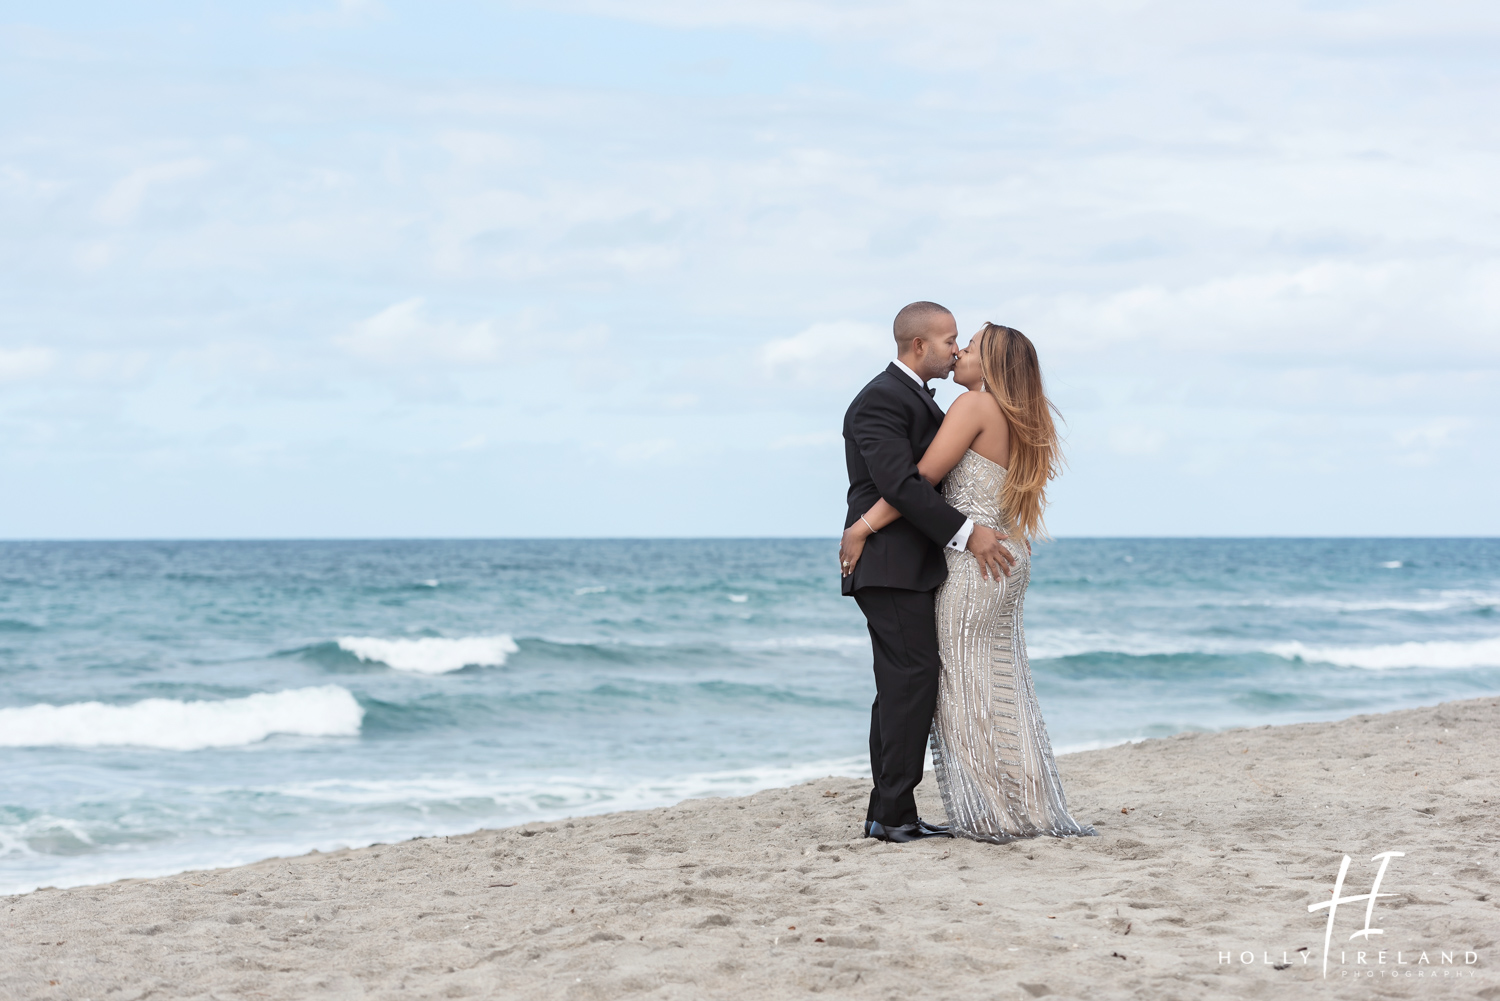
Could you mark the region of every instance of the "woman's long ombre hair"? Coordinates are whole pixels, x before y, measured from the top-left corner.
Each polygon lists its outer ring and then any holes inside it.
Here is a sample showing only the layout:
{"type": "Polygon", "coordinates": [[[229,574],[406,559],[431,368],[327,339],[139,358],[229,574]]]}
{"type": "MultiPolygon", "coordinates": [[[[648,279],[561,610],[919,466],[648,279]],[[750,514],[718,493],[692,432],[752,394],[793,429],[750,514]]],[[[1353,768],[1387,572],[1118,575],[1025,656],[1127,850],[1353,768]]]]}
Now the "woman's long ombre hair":
{"type": "Polygon", "coordinates": [[[1010,456],[1001,494],[1001,505],[1012,528],[1030,538],[1046,537],[1043,514],[1047,503],[1045,486],[1061,472],[1062,457],[1053,415],[1062,415],[1045,395],[1036,349],[1025,335],[1013,328],[987,322],[981,333],[980,360],[985,389],[997,400],[1010,428],[1010,456]]]}

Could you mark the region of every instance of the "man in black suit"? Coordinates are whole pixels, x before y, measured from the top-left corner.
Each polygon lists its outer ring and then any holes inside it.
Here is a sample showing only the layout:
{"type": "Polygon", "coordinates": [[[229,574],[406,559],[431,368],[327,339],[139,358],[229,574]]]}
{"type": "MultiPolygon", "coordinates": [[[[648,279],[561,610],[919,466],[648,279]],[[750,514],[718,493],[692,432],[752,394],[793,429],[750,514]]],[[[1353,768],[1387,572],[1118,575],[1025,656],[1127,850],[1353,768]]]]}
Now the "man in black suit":
{"type": "Polygon", "coordinates": [[[899,842],[949,835],[946,828],[927,824],[918,817],[913,790],[922,779],[925,750],[936,705],[940,663],[934,613],[934,594],[948,572],[942,548],[968,549],[997,579],[1013,561],[995,532],[972,521],[945,502],[935,486],[922,479],[917,467],[945,417],[925,383],[951,374],[956,354],[957,328],[952,312],[934,302],[915,302],[900,310],[893,325],[898,358],[859,392],[846,413],[843,428],[849,482],[846,529],[883,496],[903,517],[870,536],[852,572],[842,579],[843,594],[853,596],[867,620],[873,648],[877,696],[872,707],[870,749],[874,787],[867,812],[866,836],[899,842]]]}

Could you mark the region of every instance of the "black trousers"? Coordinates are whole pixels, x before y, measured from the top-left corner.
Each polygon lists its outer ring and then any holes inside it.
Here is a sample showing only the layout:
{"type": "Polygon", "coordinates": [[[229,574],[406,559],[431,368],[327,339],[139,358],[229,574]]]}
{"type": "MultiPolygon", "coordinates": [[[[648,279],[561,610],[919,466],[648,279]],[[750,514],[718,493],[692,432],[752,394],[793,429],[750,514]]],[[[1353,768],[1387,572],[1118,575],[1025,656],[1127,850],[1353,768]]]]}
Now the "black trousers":
{"type": "Polygon", "coordinates": [[[934,615],[935,592],[864,586],[853,594],[866,619],[872,642],[877,695],[872,708],[870,736],[871,771],[875,781],[866,817],[889,827],[914,823],[918,817],[913,790],[922,779],[925,753],[938,693],[940,662],[934,615]]]}

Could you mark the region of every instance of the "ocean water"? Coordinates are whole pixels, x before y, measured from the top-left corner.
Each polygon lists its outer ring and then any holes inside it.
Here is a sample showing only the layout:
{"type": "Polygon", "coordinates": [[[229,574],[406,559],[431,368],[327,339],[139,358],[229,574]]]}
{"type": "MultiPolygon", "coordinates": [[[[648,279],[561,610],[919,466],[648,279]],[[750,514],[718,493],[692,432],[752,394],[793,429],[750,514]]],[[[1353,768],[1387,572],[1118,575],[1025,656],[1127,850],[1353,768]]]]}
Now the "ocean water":
{"type": "MultiPolygon", "coordinates": [[[[871,683],[869,644],[854,601],[839,596],[832,540],[675,541],[495,541],[0,543],[0,893],[105,881],[559,816],[659,805],[692,796],[742,793],[834,773],[863,775],[871,683]]],[[[1063,540],[1038,547],[1025,619],[1038,691],[1054,745],[1060,752],[1181,731],[1324,719],[1500,692],[1500,540],[1063,540]]]]}

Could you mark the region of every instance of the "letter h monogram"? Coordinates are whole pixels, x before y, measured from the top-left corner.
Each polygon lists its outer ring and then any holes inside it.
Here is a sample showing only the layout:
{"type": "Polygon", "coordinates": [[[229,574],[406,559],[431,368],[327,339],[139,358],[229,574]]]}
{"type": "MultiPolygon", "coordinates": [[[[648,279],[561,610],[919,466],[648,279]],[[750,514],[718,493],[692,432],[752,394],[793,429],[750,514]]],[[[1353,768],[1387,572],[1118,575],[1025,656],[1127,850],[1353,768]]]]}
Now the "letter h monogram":
{"type": "Polygon", "coordinates": [[[1370,928],[1375,902],[1379,896],[1396,896],[1390,893],[1379,894],[1379,887],[1391,858],[1404,856],[1405,852],[1387,851],[1372,857],[1372,861],[1379,861],[1379,867],[1370,893],[1341,897],[1341,891],[1352,859],[1344,854],[1333,891],[1332,899],[1325,902],[1309,905],[1308,909],[1310,913],[1322,908],[1328,908],[1328,918],[1325,933],[1325,942],[1323,958],[1323,977],[1327,977],[1327,966],[1336,911],[1338,904],[1367,900],[1364,928],[1351,933],[1350,940],[1364,936],[1368,942],[1371,935],[1383,934],[1383,929],[1370,928]]]}

